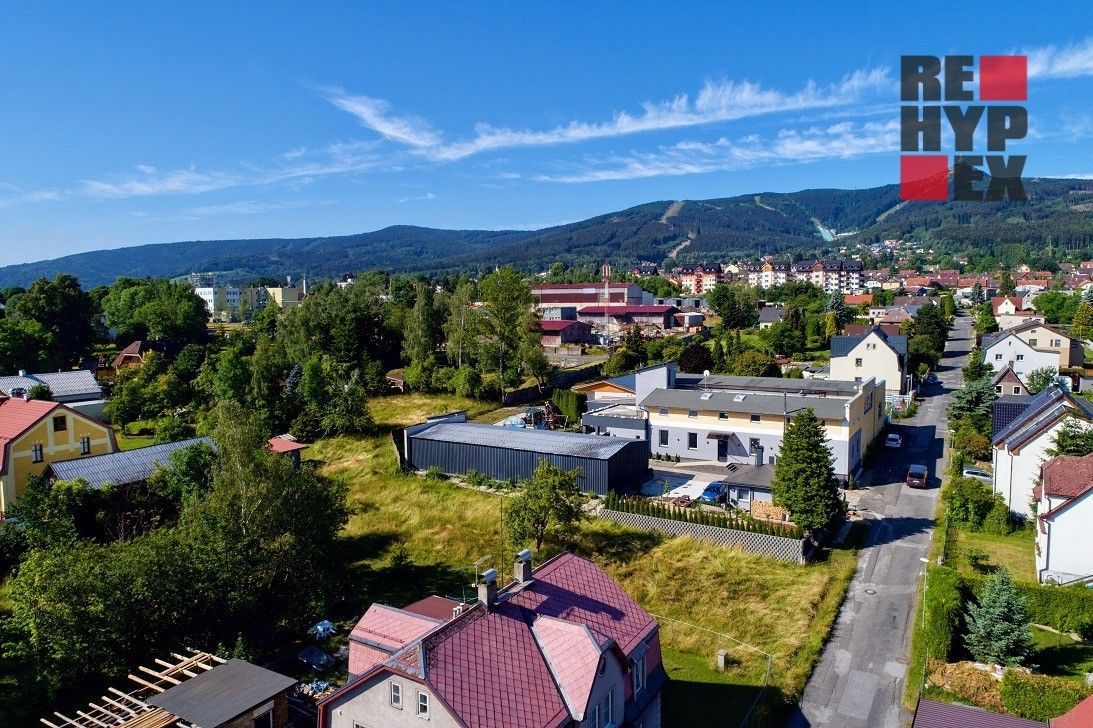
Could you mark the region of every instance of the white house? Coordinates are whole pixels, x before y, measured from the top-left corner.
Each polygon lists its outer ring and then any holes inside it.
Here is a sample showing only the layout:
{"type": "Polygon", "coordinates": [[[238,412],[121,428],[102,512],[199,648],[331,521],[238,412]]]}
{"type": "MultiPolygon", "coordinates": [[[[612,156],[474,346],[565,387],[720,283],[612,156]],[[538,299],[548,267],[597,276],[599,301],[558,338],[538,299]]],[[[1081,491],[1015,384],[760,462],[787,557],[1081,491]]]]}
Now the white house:
{"type": "Polygon", "coordinates": [[[1035,491],[1038,515],[1035,535],[1036,543],[1035,550],[1037,574],[1041,582],[1063,583],[1093,574],[1093,541],[1088,536],[1093,523],[1093,459],[1092,454],[1081,457],[1057,457],[1045,462],[1041,469],[1040,484],[1035,491]]]}
{"type": "Polygon", "coordinates": [[[1033,322],[1045,324],[1045,318],[1027,306],[1024,298],[1017,296],[996,296],[991,299],[992,312],[997,322],[1000,331],[1004,331],[1033,322]]]}
{"type": "Polygon", "coordinates": [[[886,392],[891,395],[900,395],[906,393],[905,373],[907,358],[907,337],[902,335],[888,335],[882,329],[875,327],[861,335],[832,337],[831,344],[830,378],[834,380],[861,382],[870,379],[885,382],[886,392]]]}
{"type": "Polygon", "coordinates": [[[982,344],[984,361],[998,371],[1006,367],[1007,363],[1011,364],[1014,371],[1022,381],[1027,383],[1029,374],[1038,369],[1048,367],[1058,371],[1060,364],[1060,351],[1035,346],[1017,335],[1019,327],[983,336],[982,344]]]}
{"type": "Polygon", "coordinates": [[[1088,424],[1093,418],[1093,404],[1074,396],[1053,384],[1035,397],[1005,397],[996,402],[994,411],[993,464],[993,490],[1002,497],[1011,511],[1025,518],[1033,517],[1034,487],[1044,461],[1057,433],[1069,417],[1088,424]]]}

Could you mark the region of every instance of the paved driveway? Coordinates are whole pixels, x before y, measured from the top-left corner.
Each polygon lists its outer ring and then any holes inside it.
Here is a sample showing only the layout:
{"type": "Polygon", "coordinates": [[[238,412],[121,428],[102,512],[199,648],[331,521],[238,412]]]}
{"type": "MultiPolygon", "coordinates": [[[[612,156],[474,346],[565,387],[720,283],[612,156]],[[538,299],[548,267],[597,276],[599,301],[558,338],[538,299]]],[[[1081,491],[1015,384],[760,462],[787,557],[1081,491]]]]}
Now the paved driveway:
{"type": "Polygon", "coordinates": [[[870,536],[860,555],[857,570],[829,642],[805,690],[801,704],[789,721],[790,728],[822,727],[839,728],[900,728],[911,720],[901,707],[905,679],[920,679],[920,675],[907,677],[907,659],[916,590],[928,551],[942,469],[943,445],[946,433],[945,412],[950,392],[961,385],[961,369],[971,345],[970,318],[958,317],[936,384],[930,386],[915,418],[898,422],[892,429],[904,435],[902,450],[886,450],[866,476],[867,488],[854,494],[860,508],[871,521],[870,536]],[[915,491],[903,484],[908,465],[919,462],[930,468],[929,488],[915,491]]]}

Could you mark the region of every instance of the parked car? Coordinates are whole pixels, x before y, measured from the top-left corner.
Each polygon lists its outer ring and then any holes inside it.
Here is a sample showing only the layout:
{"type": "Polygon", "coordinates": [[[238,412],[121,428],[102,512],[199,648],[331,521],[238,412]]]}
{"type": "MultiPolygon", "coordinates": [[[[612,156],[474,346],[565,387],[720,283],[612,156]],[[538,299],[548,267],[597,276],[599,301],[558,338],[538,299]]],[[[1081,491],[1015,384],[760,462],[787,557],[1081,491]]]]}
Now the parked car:
{"type": "Polygon", "coordinates": [[[702,493],[697,499],[698,501],[715,505],[721,505],[723,498],[723,489],[721,483],[714,483],[707,486],[702,493]]]}
{"type": "Polygon", "coordinates": [[[906,483],[909,487],[916,488],[925,488],[928,484],[928,472],[926,466],[918,464],[912,464],[909,468],[906,478],[906,483]]]}
{"type": "Polygon", "coordinates": [[[989,484],[993,483],[993,478],[992,474],[979,468],[967,467],[962,470],[962,476],[966,478],[972,478],[989,484]]]}
{"type": "Polygon", "coordinates": [[[901,448],[902,444],[902,436],[895,433],[889,433],[885,440],[885,447],[895,449],[901,448]]]}
{"type": "Polygon", "coordinates": [[[937,383],[938,379],[935,373],[931,372],[925,376],[925,382],[930,384],[937,383]]]}

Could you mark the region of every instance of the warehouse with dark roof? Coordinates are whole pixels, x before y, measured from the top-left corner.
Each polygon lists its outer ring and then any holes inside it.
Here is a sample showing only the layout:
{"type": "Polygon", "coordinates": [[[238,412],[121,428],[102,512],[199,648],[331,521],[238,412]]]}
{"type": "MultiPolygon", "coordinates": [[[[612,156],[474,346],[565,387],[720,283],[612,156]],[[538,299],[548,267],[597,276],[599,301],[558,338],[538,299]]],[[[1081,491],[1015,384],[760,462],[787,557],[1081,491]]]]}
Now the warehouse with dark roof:
{"type": "Polygon", "coordinates": [[[498,480],[525,480],[531,476],[541,459],[545,459],[553,465],[566,470],[580,469],[579,486],[586,492],[604,494],[611,490],[622,492],[638,489],[648,474],[648,448],[646,442],[593,435],[530,429],[514,429],[488,425],[438,419],[405,430],[404,444],[406,461],[415,469],[424,470],[435,467],[448,474],[462,475],[472,470],[498,480]]]}

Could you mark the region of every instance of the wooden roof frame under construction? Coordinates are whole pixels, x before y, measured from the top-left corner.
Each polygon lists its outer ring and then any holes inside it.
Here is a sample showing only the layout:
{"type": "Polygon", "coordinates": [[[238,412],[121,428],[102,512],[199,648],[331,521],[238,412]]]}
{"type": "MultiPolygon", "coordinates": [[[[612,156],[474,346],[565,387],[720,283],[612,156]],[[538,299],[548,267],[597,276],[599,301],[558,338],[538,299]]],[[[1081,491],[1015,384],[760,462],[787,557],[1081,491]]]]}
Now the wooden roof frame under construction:
{"type": "Polygon", "coordinates": [[[128,678],[139,686],[127,693],[112,687],[108,688],[108,694],[101,697],[99,703],[91,702],[86,710],[75,710],[77,717],[70,717],[55,711],[50,718],[40,718],[41,723],[48,728],[198,728],[167,711],[147,703],[147,699],[227,661],[211,653],[188,649],[189,656],[172,653],[173,662],[155,658],[156,668],[139,666],[140,675],[129,674],[128,678]]]}

